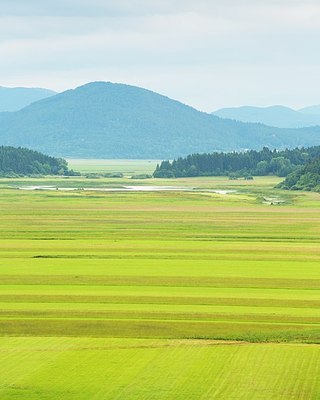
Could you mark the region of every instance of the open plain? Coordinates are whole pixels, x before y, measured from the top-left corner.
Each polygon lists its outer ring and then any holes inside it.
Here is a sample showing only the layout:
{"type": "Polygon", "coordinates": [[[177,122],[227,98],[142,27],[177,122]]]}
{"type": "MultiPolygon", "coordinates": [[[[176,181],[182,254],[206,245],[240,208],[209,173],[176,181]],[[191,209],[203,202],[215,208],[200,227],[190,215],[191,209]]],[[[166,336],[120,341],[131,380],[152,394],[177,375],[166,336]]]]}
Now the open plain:
{"type": "Polygon", "coordinates": [[[156,180],[61,178],[40,178],[0,179],[0,400],[26,399],[71,400],[103,399],[144,400],[215,399],[316,400],[320,398],[320,194],[289,192],[273,188],[281,178],[268,177],[256,178],[252,181],[230,181],[225,178],[195,178],[171,180],[156,180]],[[118,187],[135,184],[197,188],[197,191],[113,192],[83,191],[84,187],[118,187]],[[16,188],[26,185],[48,185],[80,188],[74,191],[45,190],[25,191],[16,188]],[[282,203],[271,206],[266,199],[281,199],[282,203]],[[229,194],[215,194],[212,190],[235,190],[229,194]]]}

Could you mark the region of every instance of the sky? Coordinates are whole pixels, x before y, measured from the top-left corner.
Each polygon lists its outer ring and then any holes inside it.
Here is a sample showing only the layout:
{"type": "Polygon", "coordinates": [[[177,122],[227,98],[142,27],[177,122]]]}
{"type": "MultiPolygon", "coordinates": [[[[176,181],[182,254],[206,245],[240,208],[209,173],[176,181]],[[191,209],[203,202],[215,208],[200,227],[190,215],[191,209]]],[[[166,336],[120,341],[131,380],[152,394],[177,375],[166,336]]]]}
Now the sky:
{"type": "Polygon", "coordinates": [[[125,83],[140,86],[160,93],[190,105],[203,111],[211,112],[219,108],[246,105],[266,106],[276,104],[283,104],[296,108],[320,103],[320,0],[111,0],[0,0],[0,86],[43,87],[61,91],[93,81],[107,81],[125,83]]]}

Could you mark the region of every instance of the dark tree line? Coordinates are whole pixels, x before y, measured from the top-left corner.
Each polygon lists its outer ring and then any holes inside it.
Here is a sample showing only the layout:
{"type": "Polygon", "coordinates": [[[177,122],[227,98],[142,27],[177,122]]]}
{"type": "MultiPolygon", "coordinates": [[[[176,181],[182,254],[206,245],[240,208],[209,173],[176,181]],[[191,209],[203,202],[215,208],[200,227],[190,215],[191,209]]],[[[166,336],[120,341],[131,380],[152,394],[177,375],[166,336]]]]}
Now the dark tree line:
{"type": "Polygon", "coordinates": [[[8,146],[0,146],[0,176],[39,175],[71,175],[75,172],[68,170],[67,162],[64,159],[51,157],[35,151],[24,148],[16,148],[8,146]]]}
{"type": "Polygon", "coordinates": [[[320,192],[320,157],[314,159],[309,162],[303,167],[298,168],[297,170],[287,176],[285,180],[278,186],[285,189],[296,190],[307,190],[320,192]]]}
{"type": "Polygon", "coordinates": [[[288,149],[280,151],[270,149],[265,147],[260,151],[253,150],[241,152],[219,153],[192,154],[184,158],[179,158],[173,161],[163,161],[156,169],[154,173],[154,177],[163,178],[188,177],[201,176],[217,176],[228,175],[231,177],[238,177],[254,175],[260,176],[269,175],[275,175],[284,177],[296,170],[300,166],[302,166],[312,159],[320,156],[320,145],[308,148],[302,148],[288,149]]]}

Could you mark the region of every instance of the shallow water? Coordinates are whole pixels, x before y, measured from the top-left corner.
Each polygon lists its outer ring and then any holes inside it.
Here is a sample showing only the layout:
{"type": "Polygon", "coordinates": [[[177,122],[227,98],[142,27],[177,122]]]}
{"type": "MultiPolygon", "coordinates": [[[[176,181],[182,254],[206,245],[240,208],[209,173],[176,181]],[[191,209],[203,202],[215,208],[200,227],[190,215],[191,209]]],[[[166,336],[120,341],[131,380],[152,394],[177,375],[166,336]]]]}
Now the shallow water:
{"type": "Polygon", "coordinates": [[[212,190],[211,192],[218,194],[227,195],[227,194],[236,193],[236,190],[212,190]]]}
{"type": "Polygon", "coordinates": [[[44,190],[75,191],[79,190],[84,191],[101,191],[105,192],[105,191],[109,192],[118,191],[141,191],[145,192],[164,191],[194,191],[196,188],[192,188],[169,186],[133,186],[111,187],[92,187],[88,188],[76,187],[67,187],[45,186],[21,186],[17,189],[30,191],[37,190],[44,190]]]}
{"type": "Polygon", "coordinates": [[[220,194],[225,195],[237,192],[234,190],[223,190],[199,189],[192,187],[165,186],[154,186],[130,185],[126,185],[119,187],[91,187],[87,188],[77,187],[66,187],[46,186],[21,186],[17,188],[21,190],[33,191],[37,190],[60,191],[89,191],[112,192],[157,192],[166,191],[201,192],[206,192],[220,194]]]}

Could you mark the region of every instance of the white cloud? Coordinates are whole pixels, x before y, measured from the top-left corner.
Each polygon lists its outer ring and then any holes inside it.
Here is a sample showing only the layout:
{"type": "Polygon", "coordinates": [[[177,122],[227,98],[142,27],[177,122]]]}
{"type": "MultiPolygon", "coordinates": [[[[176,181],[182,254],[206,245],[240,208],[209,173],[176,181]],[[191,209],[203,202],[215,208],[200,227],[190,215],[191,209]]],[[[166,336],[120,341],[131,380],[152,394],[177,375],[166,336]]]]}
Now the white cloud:
{"type": "Polygon", "coordinates": [[[121,81],[148,87],[207,110],[217,107],[243,103],[266,104],[285,102],[290,105],[318,102],[316,96],[319,79],[316,73],[320,60],[318,45],[320,38],[320,5],[319,1],[281,0],[197,0],[137,1],[67,0],[46,1],[38,0],[1,0],[0,17],[0,85],[46,86],[61,90],[87,81],[98,80],[121,81]]]}

